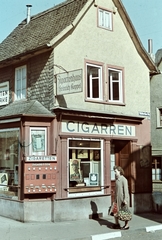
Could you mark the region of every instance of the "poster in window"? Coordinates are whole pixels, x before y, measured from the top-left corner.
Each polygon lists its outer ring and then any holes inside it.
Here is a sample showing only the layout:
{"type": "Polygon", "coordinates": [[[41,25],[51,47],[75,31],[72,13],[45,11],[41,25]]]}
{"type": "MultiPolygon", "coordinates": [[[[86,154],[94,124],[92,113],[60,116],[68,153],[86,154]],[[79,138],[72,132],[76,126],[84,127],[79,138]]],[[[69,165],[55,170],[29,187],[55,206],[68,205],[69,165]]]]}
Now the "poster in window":
{"type": "Polygon", "coordinates": [[[89,173],[89,181],[91,186],[98,186],[98,181],[99,183],[98,178],[98,173],[89,173]]]}
{"type": "Polygon", "coordinates": [[[8,174],[6,173],[0,173],[0,185],[8,185],[8,174]]]}
{"type": "Polygon", "coordinates": [[[88,157],[88,150],[86,149],[81,149],[77,150],[77,158],[82,159],[87,159],[88,157]]]}
{"type": "Polygon", "coordinates": [[[98,161],[97,160],[99,161],[100,159],[100,150],[94,150],[94,160],[98,161]]]}
{"type": "Polygon", "coordinates": [[[32,141],[32,151],[35,152],[45,152],[45,131],[43,130],[34,130],[33,132],[33,129],[31,133],[32,141]]]}
{"type": "Polygon", "coordinates": [[[70,159],[70,181],[77,181],[77,182],[81,181],[81,177],[80,166],[80,159],[70,159]]]}

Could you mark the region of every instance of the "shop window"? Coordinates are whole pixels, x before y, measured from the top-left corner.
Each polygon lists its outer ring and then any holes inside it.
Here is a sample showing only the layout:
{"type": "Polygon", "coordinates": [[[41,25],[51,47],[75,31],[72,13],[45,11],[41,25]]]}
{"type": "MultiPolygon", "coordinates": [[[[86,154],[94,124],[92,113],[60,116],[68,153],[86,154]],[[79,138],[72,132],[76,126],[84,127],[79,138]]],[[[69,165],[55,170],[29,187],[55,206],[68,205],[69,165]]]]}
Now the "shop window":
{"type": "Polygon", "coordinates": [[[20,67],[15,69],[15,100],[19,100],[27,98],[26,97],[26,83],[27,79],[26,72],[26,66],[22,66],[20,67]]]}
{"type": "Polygon", "coordinates": [[[46,128],[41,128],[34,127],[30,128],[30,155],[46,155],[47,142],[46,138],[47,140],[46,133],[46,128]]]}
{"type": "Polygon", "coordinates": [[[112,12],[103,10],[104,9],[98,9],[98,23],[99,27],[100,27],[104,28],[108,30],[112,30],[112,12]]]}
{"type": "Polygon", "coordinates": [[[102,90],[103,92],[102,81],[102,66],[95,65],[91,64],[87,64],[87,96],[88,99],[103,100],[103,95],[102,90]]]}
{"type": "Polygon", "coordinates": [[[162,180],[161,174],[162,172],[161,173],[162,166],[161,161],[161,157],[155,157],[157,158],[153,158],[152,165],[152,180],[162,180]]]}
{"type": "Polygon", "coordinates": [[[97,141],[90,140],[92,141],[82,140],[69,140],[69,187],[89,187],[100,186],[103,184],[102,177],[103,177],[101,173],[102,173],[102,152],[101,141],[97,141]]]}
{"type": "Polygon", "coordinates": [[[109,102],[121,102],[119,103],[123,102],[123,87],[122,72],[121,70],[108,68],[109,84],[109,102]]]}
{"type": "Polygon", "coordinates": [[[17,199],[18,197],[18,178],[19,180],[18,174],[18,170],[19,148],[19,129],[9,129],[5,130],[0,130],[0,197],[4,197],[17,199]]]}

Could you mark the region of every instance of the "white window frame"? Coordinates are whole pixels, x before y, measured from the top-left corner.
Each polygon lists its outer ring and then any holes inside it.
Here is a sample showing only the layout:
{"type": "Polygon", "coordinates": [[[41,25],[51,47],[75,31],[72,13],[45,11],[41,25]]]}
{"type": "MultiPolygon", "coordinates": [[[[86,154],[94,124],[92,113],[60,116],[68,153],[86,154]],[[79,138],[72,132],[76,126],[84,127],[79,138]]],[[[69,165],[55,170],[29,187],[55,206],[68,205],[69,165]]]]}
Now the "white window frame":
{"type": "Polygon", "coordinates": [[[109,99],[108,97],[109,101],[108,99],[109,102],[123,103],[123,74],[122,70],[113,68],[108,68],[108,79],[109,87],[108,85],[109,89],[109,99]],[[113,92],[114,84],[116,83],[118,84],[119,98],[118,100],[114,99],[113,92]],[[116,79],[114,80],[112,76],[112,74],[110,74],[110,71],[118,73],[118,79],[116,79]]]}
{"type": "Polygon", "coordinates": [[[26,65],[23,65],[23,66],[16,68],[15,69],[15,100],[19,100],[26,99],[26,87],[27,83],[26,85],[27,81],[27,69],[26,65]],[[25,69],[25,74],[23,77],[23,72],[25,69]],[[18,83],[19,81],[19,85],[18,83]]]}
{"type": "Polygon", "coordinates": [[[86,80],[87,88],[87,99],[99,100],[103,100],[103,88],[102,71],[102,66],[88,63],[86,65],[86,74],[87,82],[86,80]],[[98,75],[97,77],[93,77],[93,75],[91,71],[90,75],[88,79],[88,68],[90,67],[98,69],[98,75]],[[93,94],[93,89],[94,81],[97,80],[98,80],[98,95],[99,95],[98,97],[94,97],[93,94]],[[89,97],[88,94],[88,85],[89,87],[89,97]]]}
{"type": "Polygon", "coordinates": [[[162,163],[161,165],[162,161],[161,156],[160,156],[155,157],[154,155],[154,160],[152,162],[152,180],[155,181],[162,181],[161,178],[162,180],[162,171],[161,167],[162,163]],[[158,160],[159,162],[160,167],[158,167],[158,160]],[[156,159],[156,163],[155,165],[155,161],[156,159]]]}
{"type": "MultiPolygon", "coordinates": [[[[47,155],[47,129],[46,127],[42,128],[44,127],[30,127],[30,155],[41,156],[43,156],[47,155]],[[33,151],[32,140],[32,131],[38,132],[39,135],[41,131],[44,131],[45,136],[44,137],[44,149],[41,150],[43,151],[33,151]]],[[[38,138],[39,143],[41,139],[39,139],[38,138]]],[[[41,136],[39,137],[41,138],[41,136]]]]}
{"type": "Polygon", "coordinates": [[[109,30],[112,30],[112,16],[113,16],[111,11],[104,10],[99,8],[98,11],[98,26],[109,30]]]}
{"type": "MultiPolygon", "coordinates": [[[[92,139],[92,141],[99,141],[100,143],[100,148],[97,148],[101,150],[100,159],[101,157],[101,164],[100,175],[101,173],[100,178],[100,186],[103,186],[104,184],[104,176],[103,172],[104,174],[103,158],[103,140],[99,139],[92,139]]],[[[92,192],[86,192],[72,193],[68,193],[68,197],[70,198],[77,197],[92,196],[104,194],[104,189],[103,191],[102,187],[100,191],[92,192]]],[[[78,140],[83,141],[83,140],[87,141],[88,139],[90,142],[90,139],[82,138],[68,138],[68,143],[67,152],[67,156],[69,156],[69,140],[78,140]]],[[[91,162],[90,167],[92,172],[94,167],[95,167],[91,162]]],[[[67,176],[69,176],[69,167],[67,167],[67,176]]],[[[69,182],[69,179],[66,180],[69,182]]],[[[75,147],[73,148],[75,149],[77,148],[75,147]]],[[[88,148],[86,149],[90,149],[92,148],[88,148]]],[[[72,147],[70,147],[71,148],[72,150],[72,147]]],[[[69,157],[68,158],[69,160],[69,157]]]]}
{"type": "Polygon", "coordinates": [[[162,113],[162,107],[160,107],[156,108],[157,124],[157,127],[160,128],[162,128],[162,125],[160,124],[161,120],[160,119],[162,116],[161,111],[162,113]]]}

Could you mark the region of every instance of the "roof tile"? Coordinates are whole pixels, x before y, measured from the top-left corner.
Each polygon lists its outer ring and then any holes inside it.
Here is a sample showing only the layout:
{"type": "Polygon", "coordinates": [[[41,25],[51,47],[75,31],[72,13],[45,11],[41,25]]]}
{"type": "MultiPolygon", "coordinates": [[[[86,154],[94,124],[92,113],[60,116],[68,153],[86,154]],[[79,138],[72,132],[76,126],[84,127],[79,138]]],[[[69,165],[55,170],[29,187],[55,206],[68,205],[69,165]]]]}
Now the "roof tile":
{"type": "Polygon", "coordinates": [[[0,45],[0,62],[5,60],[25,53],[29,51],[35,50],[46,45],[55,37],[68,26],[72,23],[85,4],[89,0],[68,0],[56,6],[34,16],[33,16],[28,24],[26,24],[26,19],[19,24],[11,33],[0,45]]]}

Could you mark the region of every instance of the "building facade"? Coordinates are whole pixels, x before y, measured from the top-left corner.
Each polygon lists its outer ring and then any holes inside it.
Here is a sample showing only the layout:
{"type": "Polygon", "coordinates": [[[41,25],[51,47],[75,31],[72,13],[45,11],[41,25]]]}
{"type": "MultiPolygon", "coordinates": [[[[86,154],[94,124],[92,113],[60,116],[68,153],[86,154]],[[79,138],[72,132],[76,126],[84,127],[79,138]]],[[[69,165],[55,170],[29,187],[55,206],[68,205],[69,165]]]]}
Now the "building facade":
{"type": "Polygon", "coordinates": [[[114,165],[122,166],[129,183],[130,205],[134,212],[148,211],[152,209],[152,175],[150,133],[150,76],[158,72],[156,66],[143,47],[121,1],[94,0],[70,0],[32,17],[28,21],[24,20],[0,45],[0,85],[1,89],[0,132],[1,148],[0,171],[1,176],[0,209],[0,214],[21,221],[58,221],[91,218],[95,215],[106,216],[108,208],[113,200],[115,178],[113,170],[114,165]]]}
{"type": "MultiPolygon", "coordinates": [[[[161,114],[162,110],[161,103],[162,101],[161,94],[160,90],[161,80],[162,79],[161,74],[159,74],[152,77],[151,80],[150,90],[151,94],[151,132],[152,152],[152,171],[153,187],[153,191],[156,192],[162,191],[162,187],[161,183],[162,177],[162,171],[161,173],[162,167],[162,151],[161,142],[162,144],[161,137],[162,132],[161,129],[161,114]]],[[[155,62],[161,73],[161,62],[162,52],[160,48],[156,53],[155,58],[155,62]]]]}

